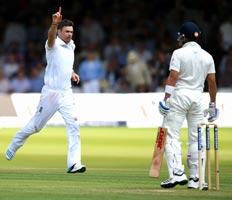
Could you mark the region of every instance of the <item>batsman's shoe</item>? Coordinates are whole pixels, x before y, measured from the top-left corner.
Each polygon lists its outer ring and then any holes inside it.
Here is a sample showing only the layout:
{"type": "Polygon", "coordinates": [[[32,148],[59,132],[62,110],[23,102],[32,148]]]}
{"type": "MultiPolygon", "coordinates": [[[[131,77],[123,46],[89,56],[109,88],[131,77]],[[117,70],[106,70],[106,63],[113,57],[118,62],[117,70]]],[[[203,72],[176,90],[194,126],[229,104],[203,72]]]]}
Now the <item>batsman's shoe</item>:
{"type": "Polygon", "coordinates": [[[9,149],[7,149],[5,156],[7,160],[12,160],[14,157],[15,156],[15,152],[14,152],[9,149]]]}
{"type": "MultiPolygon", "coordinates": [[[[191,189],[198,189],[199,187],[199,178],[195,177],[190,177],[188,183],[188,188],[191,189]]],[[[208,184],[207,183],[203,183],[202,186],[202,190],[208,190],[208,184]]]]}
{"type": "Polygon", "coordinates": [[[69,168],[67,172],[68,173],[84,173],[86,170],[86,166],[81,164],[79,165],[75,164],[69,168]]]}
{"type": "Polygon", "coordinates": [[[174,173],[174,176],[162,182],[161,183],[161,187],[166,188],[172,188],[179,184],[180,185],[184,185],[188,183],[187,177],[186,176],[184,172],[180,173],[174,173]]]}

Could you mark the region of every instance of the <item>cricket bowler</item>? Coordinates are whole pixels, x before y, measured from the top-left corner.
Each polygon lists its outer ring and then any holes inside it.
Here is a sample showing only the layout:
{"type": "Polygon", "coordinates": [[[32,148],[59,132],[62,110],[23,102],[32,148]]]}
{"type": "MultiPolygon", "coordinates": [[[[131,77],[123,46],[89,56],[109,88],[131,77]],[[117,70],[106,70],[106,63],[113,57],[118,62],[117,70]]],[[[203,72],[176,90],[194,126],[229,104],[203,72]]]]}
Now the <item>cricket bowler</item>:
{"type": "Polygon", "coordinates": [[[61,6],[56,13],[52,15],[52,22],[48,32],[48,38],[45,45],[47,64],[44,79],[44,85],[42,89],[39,103],[35,114],[25,127],[18,131],[10,143],[6,152],[6,159],[12,160],[17,150],[23,146],[29,136],[40,131],[51,117],[58,111],[62,116],[66,124],[68,140],[67,170],[67,173],[85,172],[86,168],[85,166],[81,164],[81,150],[80,127],[75,114],[73,93],[71,87],[71,79],[78,83],[79,81],[79,77],[73,70],[75,45],[72,39],[73,33],[73,22],[64,18],[62,21],[61,6]]]}

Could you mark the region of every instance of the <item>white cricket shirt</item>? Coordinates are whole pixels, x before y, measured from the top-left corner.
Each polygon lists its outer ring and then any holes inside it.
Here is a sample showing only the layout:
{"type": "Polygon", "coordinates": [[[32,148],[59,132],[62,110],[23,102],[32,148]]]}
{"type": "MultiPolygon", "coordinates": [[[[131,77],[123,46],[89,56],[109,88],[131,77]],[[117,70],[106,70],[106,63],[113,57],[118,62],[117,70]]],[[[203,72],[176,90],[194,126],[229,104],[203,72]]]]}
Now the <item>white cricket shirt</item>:
{"type": "Polygon", "coordinates": [[[208,73],[215,73],[215,66],[214,61],[211,55],[200,47],[201,46],[196,43],[191,41],[184,44],[182,48],[176,49],[173,53],[170,63],[169,70],[174,70],[179,72],[179,76],[176,85],[176,89],[186,89],[203,91],[205,79],[206,79],[208,73]]]}
{"type": "Polygon", "coordinates": [[[53,46],[54,47],[49,48],[46,41],[45,47],[46,53],[47,65],[45,71],[44,81],[45,85],[46,86],[51,89],[58,90],[66,90],[71,88],[71,78],[73,70],[74,58],[74,53],[75,45],[72,39],[67,45],[63,40],[62,40],[58,37],[57,37],[53,46]]]}

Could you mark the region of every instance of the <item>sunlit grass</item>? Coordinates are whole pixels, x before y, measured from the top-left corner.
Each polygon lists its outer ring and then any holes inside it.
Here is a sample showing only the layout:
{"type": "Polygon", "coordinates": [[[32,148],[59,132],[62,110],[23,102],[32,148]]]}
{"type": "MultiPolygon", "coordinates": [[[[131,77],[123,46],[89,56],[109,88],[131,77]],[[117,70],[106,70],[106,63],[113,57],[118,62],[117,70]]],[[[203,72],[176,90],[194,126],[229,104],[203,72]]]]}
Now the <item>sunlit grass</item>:
{"type": "MultiPolygon", "coordinates": [[[[148,177],[148,172],[150,164],[157,128],[151,129],[106,128],[81,128],[82,150],[82,162],[87,165],[87,172],[83,174],[66,174],[66,157],[67,145],[66,130],[64,127],[54,128],[49,127],[44,129],[39,133],[34,135],[29,138],[23,148],[18,151],[14,160],[8,161],[3,157],[7,146],[17,130],[18,129],[0,129],[0,151],[1,155],[0,160],[0,200],[12,200],[31,199],[36,200],[53,199],[94,199],[105,199],[109,200],[120,199],[124,200],[131,199],[139,199],[143,200],[158,199],[188,199],[192,200],[197,198],[202,199],[231,199],[232,195],[231,189],[232,171],[231,167],[232,165],[231,150],[232,138],[231,129],[219,129],[220,161],[220,191],[207,191],[189,190],[184,186],[166,190],[160,188],[160,182],[167,178],[167,171],[165,162],[164,162],[160,178],[156,179],[148,177]]],[[[185,128],[182,132],[183,161],[186,165],[186,143],[187,133],[185,128]]],[[[213,163],[213,151],[212,153],[212,165],[213,163]]]]}

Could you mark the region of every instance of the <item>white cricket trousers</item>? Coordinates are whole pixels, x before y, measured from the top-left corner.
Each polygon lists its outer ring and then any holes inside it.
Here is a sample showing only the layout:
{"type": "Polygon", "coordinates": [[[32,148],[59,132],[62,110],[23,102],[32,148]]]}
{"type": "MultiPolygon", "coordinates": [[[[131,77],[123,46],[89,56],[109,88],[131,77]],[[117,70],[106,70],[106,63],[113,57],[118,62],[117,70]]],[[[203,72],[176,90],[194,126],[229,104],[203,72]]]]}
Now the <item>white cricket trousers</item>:
{"type": "Polygon", "coordinates": [[[44,86],[42,90],[40,100],[35,114],[24,128],[17,132],[15,136],[9,146],[9,149],[15,152],[23,145],[28,137],[33,134],[40,131],[46,124],[51,117],[58,111],[62,116],[65,122],[67,130],[68,145],[67,166],[68,168],[76,163],[81,165],[81,151],[80,128],[78,123],[75,112],[73,94],[71,89],[66,91],[56,90],[49,89],[47,86],[44,86]]]}
{"type": "Polygon", "coordinates": [[[181,143],[180,140],[180,130],[182,126],[185,119],[187,120],[188,130],[188,150],[187,161],[190,173],[190,177],[198,177],[198,163],[197,132],[197,125],[203,121],[203,105],[202,98],[203,96],[201,91],[197,91],[185,89],[178,89],[170,98],[170,113],[164,118],[163,125],[165,127],[169,130],[168,131],[165,148],[165,153],[169,174],[170,177],[173,177],[174,172],[179,170],[184,171],[184,167],[182,164],[181,143]]]}

